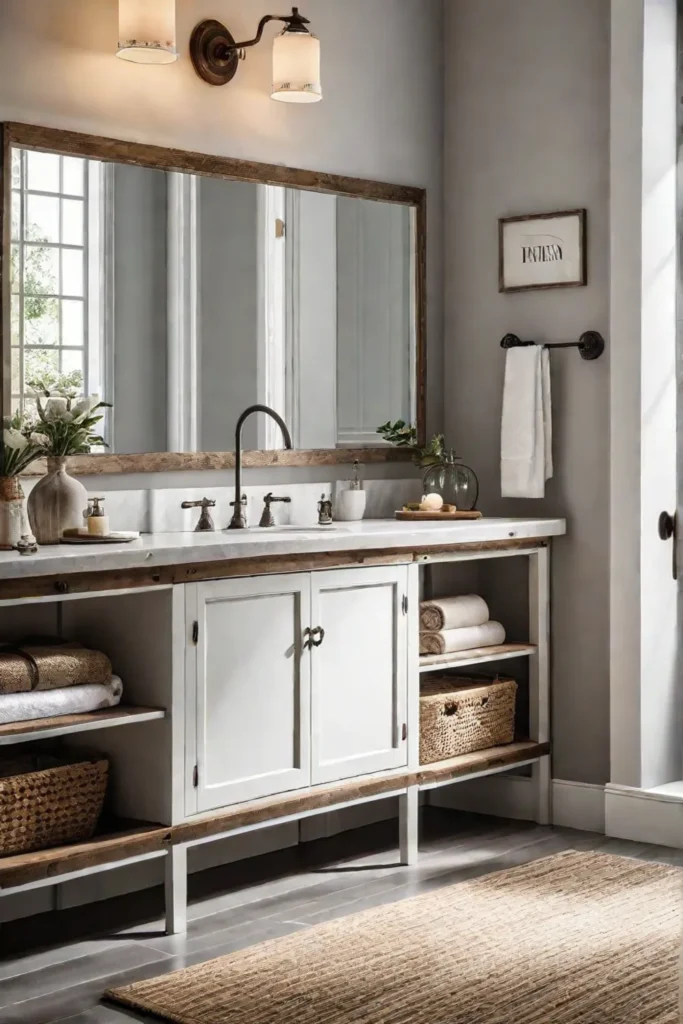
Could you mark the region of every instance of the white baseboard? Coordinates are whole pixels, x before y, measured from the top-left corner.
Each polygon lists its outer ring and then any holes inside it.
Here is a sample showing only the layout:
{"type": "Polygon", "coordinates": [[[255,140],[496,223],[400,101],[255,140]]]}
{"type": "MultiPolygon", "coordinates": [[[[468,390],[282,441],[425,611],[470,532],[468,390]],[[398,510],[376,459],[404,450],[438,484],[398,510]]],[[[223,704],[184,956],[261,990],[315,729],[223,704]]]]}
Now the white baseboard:
{"type": "Polygon", "coordinates": [[[533,820],[534,813],[533,788],[531,779],[523,776],[513,775],[496,775],[433,790],[429,794],[429,804],[433,806],[522,820],[533,820]]]}
{"type": "MultiPolygon", "coordinates": [[[[435,806],[474,812],[520,820],[534,820],[534,786],[531,778],[519,775],[497,775],[467,782],[433,791],[430,795],[430,803],[435,806]]],[[[552,824],[579,830],[605,833],[604,786],[556,779],[553,782],[552,806],[553,810],[552,824]]]]}
{"type": "Polygon", "coordinates": [[[670,793],[613,785],[608,785],[605,789],[606,834],[611,837],[678,848],[683,848],[683,799],[670,793]]]}
{"type": "Polygon", "coordinates": [[[554,779],[553,783],[552,800],[552,819],[554,825],[599,833],[605,833],[605,789],[604,785],[582,783],[566,780],[554,779]]]}

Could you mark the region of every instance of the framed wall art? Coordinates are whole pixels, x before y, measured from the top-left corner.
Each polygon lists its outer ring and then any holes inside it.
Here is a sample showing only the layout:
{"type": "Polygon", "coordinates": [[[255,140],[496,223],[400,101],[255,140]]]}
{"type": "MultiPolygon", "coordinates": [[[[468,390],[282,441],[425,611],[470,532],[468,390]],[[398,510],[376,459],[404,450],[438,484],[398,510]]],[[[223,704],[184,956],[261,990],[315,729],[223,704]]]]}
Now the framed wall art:
{"type": "Polygon", "coordinates": [[[577,209],[546,214],[536,214],[503,218],[499,220],[499,292],[512,292],[524,290],[584,286],[587,282],[586,229],[586,209],[577,209]]]}

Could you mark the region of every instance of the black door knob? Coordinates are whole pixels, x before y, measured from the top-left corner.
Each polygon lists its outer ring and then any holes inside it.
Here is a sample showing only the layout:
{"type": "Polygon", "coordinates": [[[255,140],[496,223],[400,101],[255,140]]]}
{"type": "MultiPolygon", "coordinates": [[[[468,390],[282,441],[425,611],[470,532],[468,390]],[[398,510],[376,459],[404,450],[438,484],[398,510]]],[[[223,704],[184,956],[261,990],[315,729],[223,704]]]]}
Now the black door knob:
{"type": "Polygon", "coordinates": [[[659,516],[658,525],[658,532],[660,539],[665,541],[673,537],[675,529],[675,522],[674,517],[664,510],[659,516]]]}

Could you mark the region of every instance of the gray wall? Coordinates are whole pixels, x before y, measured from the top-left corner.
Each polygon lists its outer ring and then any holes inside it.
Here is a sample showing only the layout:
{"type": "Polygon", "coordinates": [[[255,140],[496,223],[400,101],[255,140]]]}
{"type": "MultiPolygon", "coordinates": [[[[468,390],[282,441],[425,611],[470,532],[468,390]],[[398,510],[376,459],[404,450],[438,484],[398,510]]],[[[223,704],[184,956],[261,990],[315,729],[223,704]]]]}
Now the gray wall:
{"type": "Polygon", "coordinates": [[[165,173],[144,168],[115,165],[114,170],[114,377],[114,451],[118,453],[149,451],[161,452],[167,450],[167,258],[166,235],[167,209],[167,182],[165,173]]]}
{"type": "MultiPolygon", "coordinates": [[[[252,183],[199,177],[198,182],[199,257],[200,383],[199,410],[200,419],[199,442],[201,451],[230,451],[234,446],[234,425],[245,407],[258,401],[259,315],[258,186],[252,183]]],[[[257,420],[253,417],[244,425],[243,446],[248,449],[257,447],[257,420]]]]}
{"type": "Polygon", "coordinates": [[[506,332],[548,341],[572,340],[587,328],[607,333],[609,309],[608,267],[609,1],[601,0],[451,0],[446,3],[445,178],[445,424],[448,438],[480,475],[484,513],[567,515],[568,536],[554,546],[553,589],[554,753],[553,776],[598,784],[609,780],[609,645],[608,626],[609,538],[609,354],[596,363],[582,362],[575,352],[552,353],[556,475],[542,501],[503,500],[500,496],[499,437],[504,358],[498,342],[506,332]],[[588,209],[589,284],[583,288],[500,295],[497,290],[497,217],[508,215],[576,208],[588,209]]]}
{"type": "Polygon", "coordinates": [[[268,0],[215,0],[208,11],[205,0],[185,0],[177,5],[179,61],[163,68],[137,65],[116,59],[117,4],[111,0],[4,0],[0,5],[0,118],[36,123],[137,141],[427,187],[429,207],[429,398],[431,423],[436,430],[442,415],[442,237],[441,191],[442,173],[442,0],[309,0],[305,11],[322,43],[324,101],[311,107],[276,103],[270,99],[271,29],[266,42],[250,51],[232,84],[212,90],[195,75],[187,52],[194,24],[210,15],[224,21],[238,38],[252,35],[259,17],[273,10],[268,0]],[[39,46],[42,72],[36,75],[25,55],[39,46]]]}

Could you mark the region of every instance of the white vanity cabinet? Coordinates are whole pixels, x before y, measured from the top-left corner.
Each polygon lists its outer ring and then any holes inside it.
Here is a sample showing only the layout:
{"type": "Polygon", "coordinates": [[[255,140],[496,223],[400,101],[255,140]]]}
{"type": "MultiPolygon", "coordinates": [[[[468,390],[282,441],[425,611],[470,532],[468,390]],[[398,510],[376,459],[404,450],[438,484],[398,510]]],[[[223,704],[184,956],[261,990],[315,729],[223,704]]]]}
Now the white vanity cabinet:
{"type": "Polygon", "coordinates": [[[311,576],[312,622],[323,631],[315,637],[311,661],[312,680],[311,689],[311,780],[313,784],[330,782],[407,765],[407,566],[393,566],[315,572],[311,576]]]}
{"type": "Polygon", "coordinates": [[[308,786],[407,765],[406,718],[408,670],[406,601],[408,569],[399,565],[232,579],[186,585],[186,601],[186,811],[189,815],[308,786]]]}
{"type": "Polygon", "coordinates": [[[189,813],[207,811],[234,803],[310,785],[310,652],[304,645],[303,631],[309,621],[310,585],[307,573],[214,581],[186,586],[186,618],[189,640],[186,661],[186,751],[188,758],[186,806],[189,813]]]}

